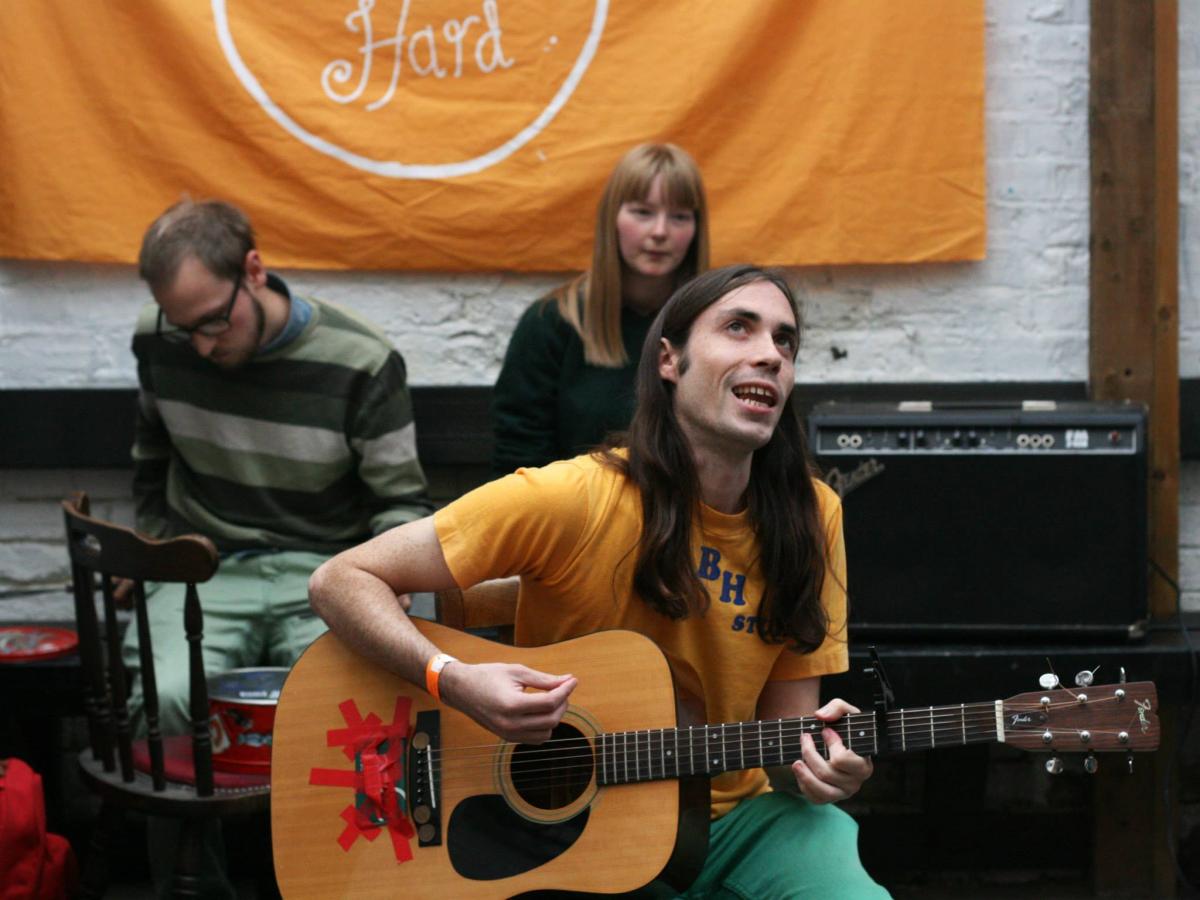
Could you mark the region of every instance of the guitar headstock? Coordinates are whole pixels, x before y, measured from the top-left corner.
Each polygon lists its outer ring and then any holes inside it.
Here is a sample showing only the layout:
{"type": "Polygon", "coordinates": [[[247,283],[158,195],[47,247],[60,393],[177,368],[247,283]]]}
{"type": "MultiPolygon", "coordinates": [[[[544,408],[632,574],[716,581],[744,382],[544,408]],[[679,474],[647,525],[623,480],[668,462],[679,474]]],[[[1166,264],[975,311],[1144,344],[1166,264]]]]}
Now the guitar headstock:
{"type": "Polygon", "coordinates": [[[1004,742],[1025,750],[1066,752],[1151,751],[1159,747],[1160,725],[1157,715],[1157,693],[1152,681],[1110,685],[1092,685],[1070,689],[1062,687],[1016,695],[1003,701],[1004,742]]]}

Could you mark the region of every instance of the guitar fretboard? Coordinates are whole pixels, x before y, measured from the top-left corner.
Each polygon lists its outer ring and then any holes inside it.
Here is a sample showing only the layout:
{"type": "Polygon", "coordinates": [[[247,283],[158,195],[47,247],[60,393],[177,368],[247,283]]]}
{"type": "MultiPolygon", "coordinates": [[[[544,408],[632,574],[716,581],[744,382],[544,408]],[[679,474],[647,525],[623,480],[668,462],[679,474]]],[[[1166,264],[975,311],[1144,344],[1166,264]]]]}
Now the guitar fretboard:
{"type": "MultiPolygon", "coordinates": [[[[822,756],[827,753],[822,730],[832,728],[846,747],[865,757],[879,752],[876,713],[852,714],[832,724],[810,717],[607,733],[598,736],[597,777],[601,786],[676,778],[693,775],[707,776],[763,766],[788,765],[801,756],[801,736],[809,733],[822,756]]],[[[888,713],[888,748],[895,752],[1004,740],[1001,707],[998,703],[977,703],[898,710],[888,713]]]]}

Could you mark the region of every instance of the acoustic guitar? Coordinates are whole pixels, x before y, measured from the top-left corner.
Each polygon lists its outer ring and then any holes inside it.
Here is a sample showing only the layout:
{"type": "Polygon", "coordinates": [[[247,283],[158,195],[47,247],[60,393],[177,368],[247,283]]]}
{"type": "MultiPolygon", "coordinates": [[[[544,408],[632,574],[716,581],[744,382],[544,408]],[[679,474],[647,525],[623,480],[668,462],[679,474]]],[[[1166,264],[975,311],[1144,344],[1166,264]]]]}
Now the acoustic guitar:
{"type": "MultiPolygon", "coordinates": [[[[511,648],[425,621],[413,621],[441,649],[467,662],[519,662],[544,671],[571,671],[579,680],[568,711],[548,742],[537,746],[505,743],[456,710],[437,704],[424,691],[353,653],[331,633],[314,642],[293,668],[280,695],[273,732],[271,811],[276,874],[287,899],[341,897],[500,898],[543,889],[605,894],[630,891],[661,877],[683,888],[697,876],[707,849],[710,776],[731,770],[789,764],[799,756],[800,736],[808,731],[822,750],[822,722],[811,717],[714,725],[683,722],[668,662],[652,641],[628,631],[609,631],[539,648],[511,648]]],[[[1028,750],[1065,752],[1148,751],[1158,747],[1157,696],[1151,682],[1029,692],[1003,700],[850,715],[832,726],[848,747],[863,755],[998,741],[1028,750]]]]}

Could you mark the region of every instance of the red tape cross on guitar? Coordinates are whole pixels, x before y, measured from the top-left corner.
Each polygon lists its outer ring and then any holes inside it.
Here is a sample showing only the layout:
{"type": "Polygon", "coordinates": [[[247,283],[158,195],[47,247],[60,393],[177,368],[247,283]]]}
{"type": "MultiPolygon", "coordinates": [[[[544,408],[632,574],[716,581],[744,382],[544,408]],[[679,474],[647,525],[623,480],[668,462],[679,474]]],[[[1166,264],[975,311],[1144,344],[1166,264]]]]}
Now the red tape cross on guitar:
{"type": "Polygon", "coordinates": [[[327,746],[343,746],[343,751],[354,764],[353,771],[313,767],[310,772],[309,785],[350,788],[355,792],[354,802],[340,813],[347,824],[337,841],[347,853],[360,836],[372,842],[385,827],[391,837],[396,861],[403,862],[413,859],[409,841],[417,834],[406,814],[406,793],[404,760],[409,730],[410,698],[397,697],[391,725],[387,725],[373,712],[364,719],[353,699],[343,701],[339,707],[347,727],[327,731],[327,746]]]}

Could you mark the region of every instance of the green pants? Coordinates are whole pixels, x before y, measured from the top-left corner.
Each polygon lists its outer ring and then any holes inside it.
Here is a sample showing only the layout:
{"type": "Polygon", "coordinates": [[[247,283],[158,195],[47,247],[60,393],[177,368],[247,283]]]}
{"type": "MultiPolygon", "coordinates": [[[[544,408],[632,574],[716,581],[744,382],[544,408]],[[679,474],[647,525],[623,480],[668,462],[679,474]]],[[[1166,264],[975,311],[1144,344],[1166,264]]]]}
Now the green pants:
{"type": "MultiPolygon", "coordinates": [[[[327,558],[319,554],[295,551],[274,552],[237,554],[222,558],[219,570],[212,580],[197,586],[203,615],[203,654],[205,671],[210,675],[231,669],[263,665],[290,667],[306,647],[327,628],[311,610],[306,593],[309,576],[327,558]]],[[[181,585],[156,583],[147,586],[147,604],[160,706],[160,724],[164,735],[189,733],[188,649],[183,621],[185,588],[181,585]]],[[[123,659],[133,673],[140,670],[136,644],[136,625],[132,623],[124,636],[123,659]]],[[[140,679],[135,679],[130,705],[134,721],[140,720],[142,696],[140,679]]]]}
{"type": "Polygon", "coordinates": [[[891,895],[869,877],[862,865],[857,850],[858,823],[834,805],[813,805],[795,793],[778,790],[740,803],[734,810],[711,825],[709,850],[701,875],[681,897],[690,900],[790,900],[794,898],[837,898],[841,900],[881,900],[891,895]]]}

